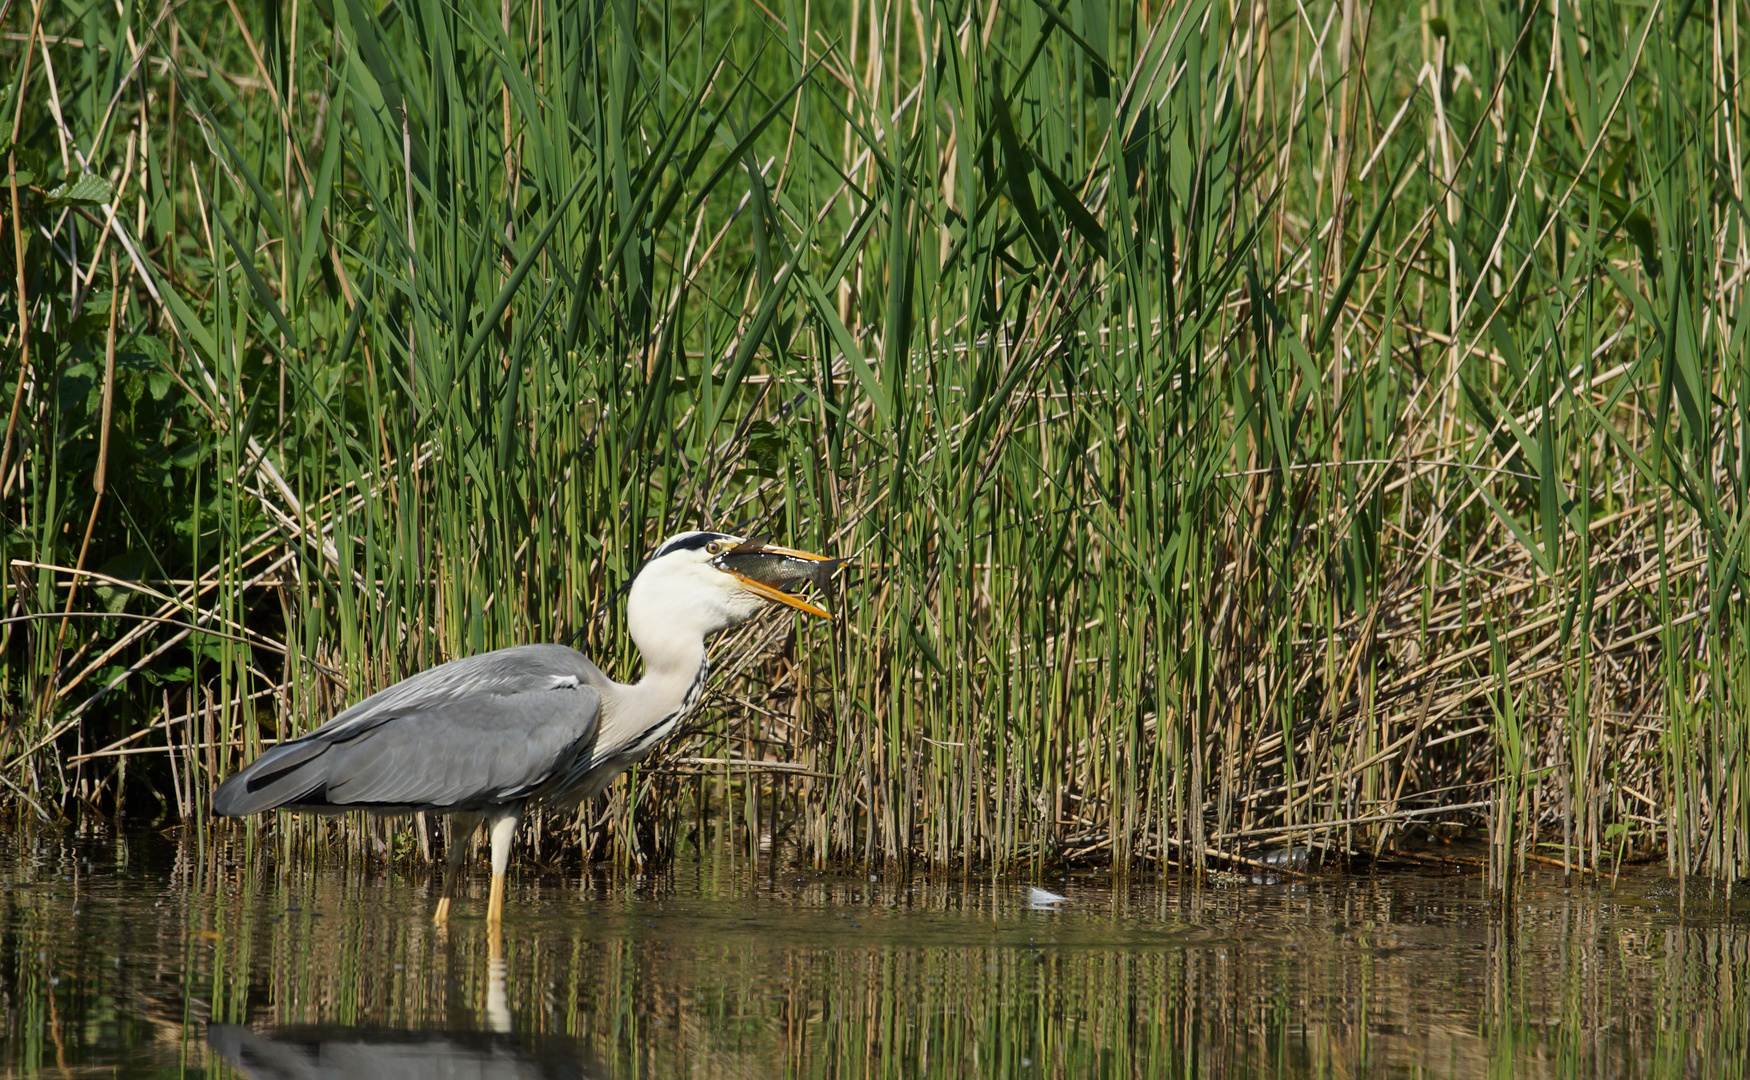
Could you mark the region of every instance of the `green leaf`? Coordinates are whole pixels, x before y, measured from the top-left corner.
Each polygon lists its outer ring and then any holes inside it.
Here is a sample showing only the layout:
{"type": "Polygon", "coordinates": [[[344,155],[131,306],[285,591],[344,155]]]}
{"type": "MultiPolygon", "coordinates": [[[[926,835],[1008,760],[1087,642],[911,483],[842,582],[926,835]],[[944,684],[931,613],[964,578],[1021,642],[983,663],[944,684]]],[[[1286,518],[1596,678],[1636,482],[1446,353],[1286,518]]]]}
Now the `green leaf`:
{"type": "Polygon", "coordinates": [[[561,201],[553,208],[547,221],[532,243],[523,254],[463,351],[463,367],[468,366],[498,325],[498,321],[515,296],[555,231],[563,221],[564,214],[588,177],[588,173],[581,173],[561,201]]]}
{"type": "Polygon", "coordinates": [[[825,325],[834,344],[845,357],[853,374],[857,379],[883,419],[889,418],[891,411],[890,400],[858,343],[842,322],[831,300],[812,276],[799,271],[797,275],[820,321],[825,325]]]}
{"type": "Polygon", "coordinates": [[[1033,157],[1034,164],[1068,221],[1103,260],[1108,258],[1108,242],[1106,232],[1092,212],[1087,209],[1070,185],[1051,170],[1044,158],[1034,152],[1033,157]]]}
{"type": "Polygon", "coordinates": [[[1007,185],[1016,210],[1040,257],[1049,261],[1057,251],[1056,237],[1045,229],[1031,186],[1029,176],[1033,159],[1021,146],[1007,102],[1000,93],[993,96],[993,115],[1002,149],[1007,185]]]}
{"type": "Polygon", "coordinates": [[[42,154],[28,146],[10,146],[0,152],[0,157],[10,157],[15,164],[15,170],[12,174],[19,186],[25,186],[33,183],[47,172],[47,162],[42,154]]]}
{"type": "Polygon", "coordinates": [[[108,311],[88,311],[67,326],[63,340],[69,344],[76,343],[93,334],[107,329],[108,321],[108,311]]]}
{"type": "Polygon", "coordinates": [[[237,264],[260,302],[268,310],[279,330],[291,342],[295,343],[299,339],[296,332],[283,312],[276,296],[254,264],[253,252],[239,241],[228,219],[223,214],[213,214],[237,256],[237,264]]]}
{"type": "Polygon", "coordinates": [[[781,429],[768,420],[757,420],[748,425],[746,437],[746,454],[763,474],[775,478],[788,456],[789,444],[787,438],[781,429]]]}
{"type": "Polygon", "coordinates": [[[60,375],[58,401],[60,411],[67,412],[78,407],[90,397],[96,384],[96,369],[91,362],[81,362],[67,367],[60,375]]]}
{"type": "Polygon", "coordinates": [[[1650,279],[1655,279],[1660,276],[1661,266],[1656,235],[1653,224],[1646,214],[1638,210],[1629,213],[1622,223],[1624,228],[1636,246],[1640,254],[1644,271],[1650,279]]]}
{"type": "Polygon", "coordinates": [[[1392,204],[1392,193],[1396,179],[1388,173],[1379,202],[1352,254],[1338,287],[1332,295],[1318,330],[1314,336],[1311,348],[1314,353],[1321,351],[1328,342],[1338,316],[1360,274],[1365,259],[1392,204]]]}
{"type": "Polygon", "coordinates": [[[1477,488],[1478,493],[1508,530],[1545,574],[1553,578],[1554,574],[1550,554],[1536,543],[1529,533],[1488,491],[1482,482],[1472,478],[1477,488]]]}
{"type": "Polygon", "coordinates": [[[744,378],[759,347],[772,323],[782,299],[790,287],[795,268],[812,239],[812,226],[801,238],[788,261],[780,270],[763,294],[755,315],[746,327],[726,375],[719,395],[715,401],[703,430],[708,438],[721,420],[729,400],[744,378]]]}
{"type": "Polygon", "coordinates": [[[63,183],[45,194],[50,206],[67,206],[98,205],[108,203],[113,199],[113,188],[107,179],[91,173],[82,173],[73,179],[63,183]]]}

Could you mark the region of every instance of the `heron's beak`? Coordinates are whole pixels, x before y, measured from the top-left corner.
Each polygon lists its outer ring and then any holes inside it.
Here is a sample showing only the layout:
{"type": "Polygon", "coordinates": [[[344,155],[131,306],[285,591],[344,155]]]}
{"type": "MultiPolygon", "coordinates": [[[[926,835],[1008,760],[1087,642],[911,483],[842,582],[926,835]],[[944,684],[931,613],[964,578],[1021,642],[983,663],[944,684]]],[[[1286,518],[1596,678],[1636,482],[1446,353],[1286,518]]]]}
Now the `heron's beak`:
{"type": "Polygon", "coordinates": [[[797,549],[768,544],[756,539],[744,543],[717,561],[718,567],[736,579],[744,589],[770,601],[819,617],[832,618],[829,612],[803,599],[789,590],[811,581],[824,590],[832,573],[843,560],[797,549]]]}
{"type": "Polygon", "coordinates": [[[804,562],[833,563],[835,566],[843,560],[806,551],[765,543],[758,549],[761,554],[773,555],[804,562]]]}
{"type": "Polygon", "coordinates": [[[796,595],[771,586],[741,574],[730,571],[747,590],[774,602],[788,606],[809,614],[829,619],[833,618],[829,612],[807,601],[796,595]]]}

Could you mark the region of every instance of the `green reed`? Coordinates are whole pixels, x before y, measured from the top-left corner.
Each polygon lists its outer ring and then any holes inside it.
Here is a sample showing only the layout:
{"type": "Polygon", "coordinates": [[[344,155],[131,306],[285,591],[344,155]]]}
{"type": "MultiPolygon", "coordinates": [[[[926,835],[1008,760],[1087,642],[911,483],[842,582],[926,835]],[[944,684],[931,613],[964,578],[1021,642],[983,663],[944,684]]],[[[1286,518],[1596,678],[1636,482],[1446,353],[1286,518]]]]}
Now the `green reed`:
{"type": "MultiPolygon", "coordinates": [[[[577,825],[589,852],[639,860],[689,842],[977,868],[1084,859],[1188,864],[1277,842],[1379,851],[1408,829],[1487,826],[1516,852],[1593,870],[1656,851],[1677,871],[1741,877],[1750,866],[1750,774],[1746,774],[1745,415],[1740,21],[1730,6],[1099,5],[615,4],[291,3],[231,9],[24,6],[7,8],[7,348],[5,723],[0,769],[19,814],[76,806],[185,819],[261,741],[306,730],[364,692],[453,655],[575,635],[622,677],[636,661],[611,612],[615,590],[666,532],[717,525],[856,556],[831,625],[760,624],[720,645],[718,692],[692,729],[577,825]]],[[[404,827],[352,826],[388,845],[404,827]]]]}

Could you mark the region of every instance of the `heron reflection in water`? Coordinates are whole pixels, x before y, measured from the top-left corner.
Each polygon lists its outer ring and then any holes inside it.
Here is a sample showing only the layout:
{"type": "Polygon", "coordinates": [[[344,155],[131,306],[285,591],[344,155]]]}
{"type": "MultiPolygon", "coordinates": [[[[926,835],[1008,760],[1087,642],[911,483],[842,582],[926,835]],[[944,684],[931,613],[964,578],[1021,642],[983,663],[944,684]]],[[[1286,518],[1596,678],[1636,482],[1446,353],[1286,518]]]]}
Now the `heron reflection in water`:
{"type": "Polygon", "coordinates": [[[794,593],[809,582],[823,589],[842,560],[717,532],[691,531],[663,542],[632,579],[626,607],[628,630],[644,659],[645,676],[633,685],[612,680],[578,650],[555,644],[523,645],[452,661],[416,674],[354,705],[319,728],[270,750],[215,790],[212,805],[219,816],[241,816],[278,808],[325,813],[365,810],[387,815],[426,811],[450,815],[452,826],[444,888],[434,917],[441,925],[448,917],[453,880],[473,833],[484,820],[490,837],[493,870],[487,921],[501,921],[505,876],[516,829],[530,803],[568,809],[600,793],[611,780],[645,757],[680,724],[702,695],[708,672],[707,637],[748,621],[774,603],[828,619],[828,613],[794,593]]]}
{"type": "Polygon", "coordinates": [[[445,1008],[451,1025],[443,1029],[408,1030],[330,1025],[263,1027],[235,1024],[208,1024],[207,1046],[243,1076],[263,1080],[427,1080],[451,1078],[478,1080],[601,1080],[609,1075],[577,1039],[538,1030],[518,1032],[510,1001],[502,922],[489,920],[484,927],[486,940],[485,991],[479,1014],[445,1008]]]}
{"type": "Polygon", "coordinates": [[[560,1037],[528,1039],[511,1034],[508,1026],[488,1031],[425,1031],[323,1026],[262,1028],[233,1024],[211,1024],[207,1030],[207,1046],[241,1075],[259,1080],[430,1080],[447,1077],[466,1077],[475,1080],[587,1080],[609,1076],[580,1043],[560,1037]]]}

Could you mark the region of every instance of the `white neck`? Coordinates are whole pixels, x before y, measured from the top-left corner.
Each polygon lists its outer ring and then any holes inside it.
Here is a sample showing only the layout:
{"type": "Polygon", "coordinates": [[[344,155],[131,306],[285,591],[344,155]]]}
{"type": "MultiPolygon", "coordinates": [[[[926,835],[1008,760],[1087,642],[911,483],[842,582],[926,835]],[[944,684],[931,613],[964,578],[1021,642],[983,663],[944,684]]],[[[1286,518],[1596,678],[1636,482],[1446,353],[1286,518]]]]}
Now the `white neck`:
{"type": "Polygon", "coordinates": [[[709,665],[704,636],[688,634],[659,636],[656,644],[635,634],[634,639],[644,660],[644,675],[637,683],[626,688],[626,711],[635,716],[652,719],[666,715],[685,705],[688,693],[703,676],[709,665]]]}
{"type": "Polygon", "coordinates": [[[615,699],[603,712],[597,752],[612,756],[627,755],[627,764],[639,759],[677,726],[701,695],[707,667],[706,639],[723,621],[716,611],[702,610],[698,602],[677,594],[680,590],[667,581],[635,582],[627,607],[628,629],[644,660],[644,675],[636,684],[619,686],[615,699]]]}
{"type": "Polygon", "coordinates": [[[621,769],[642,758],[681,722],[703,691],[707,663],[706,640],[715,633],[747,621],[766,606],[767,600],[737,584],[737,579],[712,565],[703,552],[685,548],[657,557],[634,578],[625,606],[628,630],[644,658],[644,677],[634,685],[620,685],[604,700],[597,745],[597,759],[614,758],[621,769]]]}

